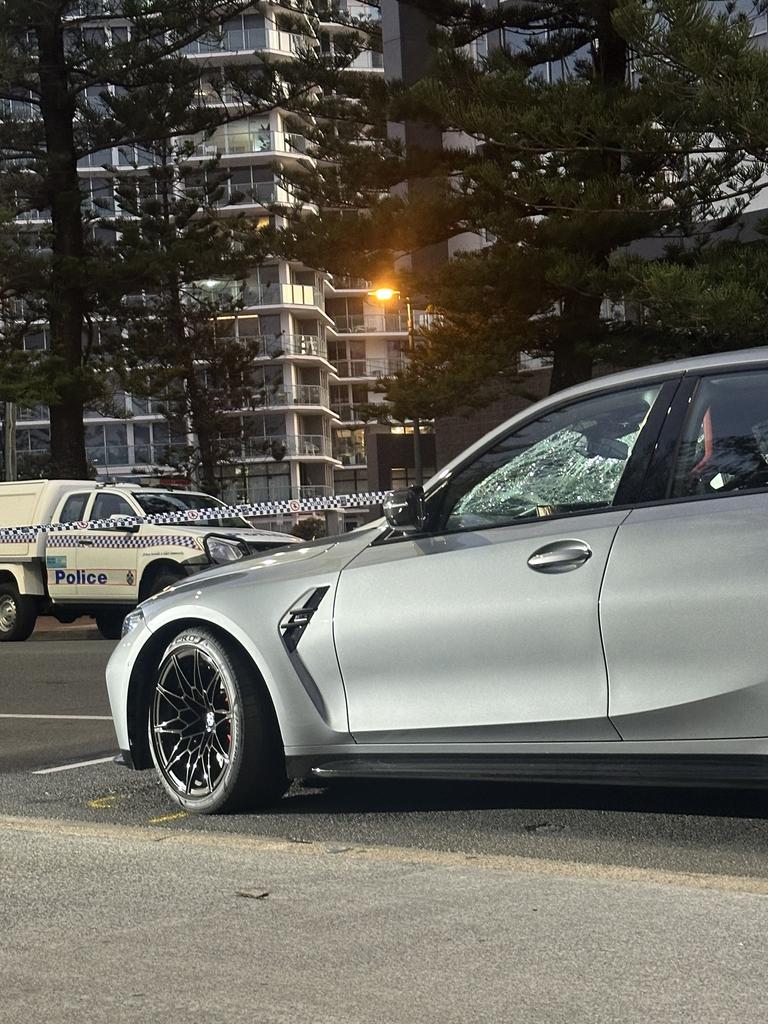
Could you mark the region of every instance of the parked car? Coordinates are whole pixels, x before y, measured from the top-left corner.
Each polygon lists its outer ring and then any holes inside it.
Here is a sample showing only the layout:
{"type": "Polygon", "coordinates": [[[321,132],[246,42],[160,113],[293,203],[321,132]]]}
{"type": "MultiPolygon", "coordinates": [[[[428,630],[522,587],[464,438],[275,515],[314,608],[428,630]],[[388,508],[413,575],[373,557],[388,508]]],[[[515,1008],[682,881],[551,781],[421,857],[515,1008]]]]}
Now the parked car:
{"type": "Polygon", "coordinates": [[[82,615],[92,615],[103,637],[119,639],[124,615],[142,600],[200,569],[297,542],[293,536],[253,528],[245,518],[231,515],[220,500],[204,493],[72,480],[29,480],[0,483],[0,531],[23,526],[67,526],[60,530],[24,536],[0,535],[0,642],[24,641],[32,634],[38,615],[47,614],[67,623],[82,615]],[[156,524],[132,521],[154,515],[177,516],[179,521],[156,524]],[[226,509],[220,514],[205,514],[205,509],[226,509]]]}
{"type": "Polygon", "coordinates": [[[419,488],[391,496],[384,521],[358,531],[200,573],[141,605],[126,621],[127,633],[111,658],[106,675],[118,740],[127,765],[155,769],[170,797],[187,810],[209,812],[266,804],[283,794],[290,779],[357,776],[585,780],[636,783],[744,784],[768,780],[768,347],[656,366],[595,380],[538,402],[492,432],[419,488]]]}

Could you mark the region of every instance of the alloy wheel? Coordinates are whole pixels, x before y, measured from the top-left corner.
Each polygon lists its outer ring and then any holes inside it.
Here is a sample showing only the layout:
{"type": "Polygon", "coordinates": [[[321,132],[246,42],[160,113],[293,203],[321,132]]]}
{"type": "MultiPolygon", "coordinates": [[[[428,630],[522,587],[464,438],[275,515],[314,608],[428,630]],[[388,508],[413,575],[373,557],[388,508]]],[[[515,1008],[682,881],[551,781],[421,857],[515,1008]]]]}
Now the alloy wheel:
{"type": "Polygon", "coordinates": [[[150,735],[158,768],[171,788],[185,798],[206,797],[214,793],[225,779],[237,741],[236,689],[227,666],[208,651],[191,645],[174,650],[161,664],[150,711],[150,735]]]}
{"type": "Polygon", "coordinates": [[[4,632],[9,633],[13,631],[17,621],[17,606],[12,596],[7,595],[0,595],[0,632],[4,632]]]}

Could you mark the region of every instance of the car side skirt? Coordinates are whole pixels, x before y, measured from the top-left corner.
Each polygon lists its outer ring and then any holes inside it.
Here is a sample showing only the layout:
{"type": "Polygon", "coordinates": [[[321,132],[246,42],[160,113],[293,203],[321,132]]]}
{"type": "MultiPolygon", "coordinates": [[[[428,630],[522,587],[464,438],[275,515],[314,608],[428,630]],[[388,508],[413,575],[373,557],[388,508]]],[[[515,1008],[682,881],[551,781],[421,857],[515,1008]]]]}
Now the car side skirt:
{"type": "Polygon", "coordinates": [[[362,755],[299,756],[287,758],[288,777],[304,779],[409,779],[548,782],[560,784],[593,783],[638,786],[768,787],[768,755],[566,755],[550,754],[532,755],[391,754],[385,755],[362,755]]]}

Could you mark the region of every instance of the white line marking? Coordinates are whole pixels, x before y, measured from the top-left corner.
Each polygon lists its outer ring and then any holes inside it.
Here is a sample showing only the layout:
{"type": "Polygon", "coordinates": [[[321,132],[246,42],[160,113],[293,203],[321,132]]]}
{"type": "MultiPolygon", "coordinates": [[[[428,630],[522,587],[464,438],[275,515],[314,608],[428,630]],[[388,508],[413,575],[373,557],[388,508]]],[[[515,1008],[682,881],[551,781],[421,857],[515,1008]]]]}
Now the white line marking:
{"type": "Polygon", "coordinates": [[[47,774],[60,772],[73,769],[110,762],[114,760],[115,755],[111,755],[107,757],[54,767],[52,768],[36,770],[31,774],[47,774]]]}
{"type": "Polygon", "coordinates": [[[84,720],[107,721],[113,721],[111,716],[68,715],[40,714],[9,714],[4,713],[0,715],[0,719],[23,719],[64,720],[84,720]]]}

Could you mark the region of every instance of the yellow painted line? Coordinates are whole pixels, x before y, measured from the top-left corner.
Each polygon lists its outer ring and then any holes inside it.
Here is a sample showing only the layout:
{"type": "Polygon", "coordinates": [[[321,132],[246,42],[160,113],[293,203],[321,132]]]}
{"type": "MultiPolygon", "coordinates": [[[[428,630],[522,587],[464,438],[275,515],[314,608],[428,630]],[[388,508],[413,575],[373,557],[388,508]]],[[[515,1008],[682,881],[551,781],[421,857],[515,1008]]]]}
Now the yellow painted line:
{"type": "Polygon", "coordinates": [[[174,813],[150,819],[148,819],[148,824],[157,824],[180,819],[184,818],[188,816],[188,812],[184,811],[174,813]]]}
{"type": "Polygon", "coordinates": [[[112,807],[118,798],[114,795],[107,795],[88,801],[88,807],[95,809],[104,809],[112,807]]]}

